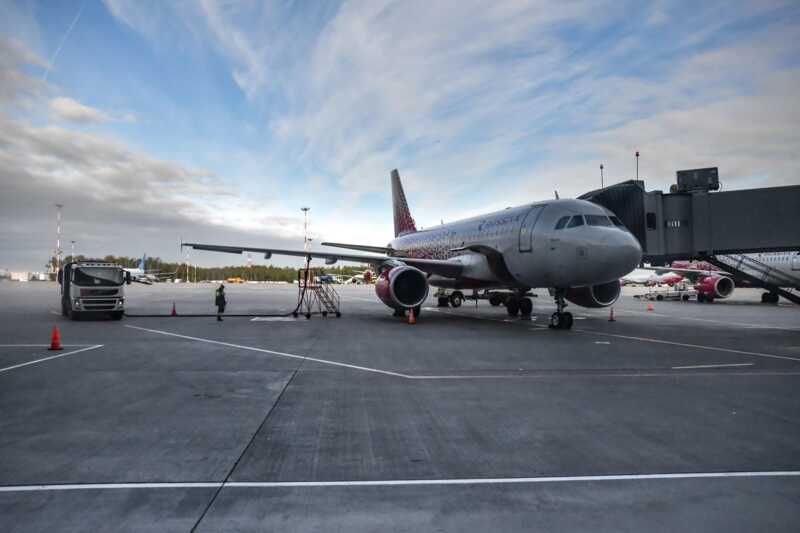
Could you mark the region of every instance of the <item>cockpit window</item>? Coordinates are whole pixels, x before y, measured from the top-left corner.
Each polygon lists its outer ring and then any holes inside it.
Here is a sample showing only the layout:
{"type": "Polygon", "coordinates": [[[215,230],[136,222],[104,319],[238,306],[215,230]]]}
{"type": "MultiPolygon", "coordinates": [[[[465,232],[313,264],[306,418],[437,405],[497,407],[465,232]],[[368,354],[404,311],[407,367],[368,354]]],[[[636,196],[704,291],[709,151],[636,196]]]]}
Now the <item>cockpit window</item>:
{"type": "Polygon", "coordinates": [[[619,220],[619,218],[613,215],[609,216],[609,217],[613,224],[616,226],[624,228],[625,227],[623,223],[619,220]]]}
{"type": "Polygon", "coordinates": [[[571,228],[581,226],[584,224],[583,217],[580,215],[574,215],[567,226],[567,228],[571,228]]]}
{"type": "Polygon", "coordinates": [[[606,215],[585,215],[586,223],[591,226],[607,226],[609,227],[613,225],[606,215]]]}
{"type": "Polygon", "coordinates": [[[558,220],[558,221],[555,227],[555,230],[559,230],[563,229],[566,225],[570,218],[570,216],[565,216],[558,220]]]}

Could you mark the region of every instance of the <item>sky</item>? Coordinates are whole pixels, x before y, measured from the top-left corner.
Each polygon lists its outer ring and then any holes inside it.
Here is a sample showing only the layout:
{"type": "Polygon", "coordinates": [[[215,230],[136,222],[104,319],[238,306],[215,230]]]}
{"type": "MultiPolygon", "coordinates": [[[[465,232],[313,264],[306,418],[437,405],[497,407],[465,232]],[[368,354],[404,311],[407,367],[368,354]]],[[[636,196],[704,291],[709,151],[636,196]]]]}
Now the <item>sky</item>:
{"type": "MultiPolygon", "coordinates": [[[[314,2],[93,0],[32,2],[1,0],[4,15],[0,20],[0,269],[41,270],[56,246],[56,203],[63,203],[62,249],[88,255],[158,256],[167,261],[181,260],[180,241],[301,249],[303,240],[302,206],[310,207],[312,240],[384,245],[392,238],[389,171],[399,168],[414,219],[423,227],[559,195],[572,198],[599,186],[599,165],[604,164],[606,185],[635,177],[635,151],[640,151],[639,172],[649,190],[667,190],[679,169],[718,166],[724,190],[800,184],[800,2],[704,2],[439,0],[314,2]]],[[[244,264],[247,257],[192,251],[188,260],[201,265],[244,264]]],[[[273,264],[294,264],[274,255],[273,264]]]]}

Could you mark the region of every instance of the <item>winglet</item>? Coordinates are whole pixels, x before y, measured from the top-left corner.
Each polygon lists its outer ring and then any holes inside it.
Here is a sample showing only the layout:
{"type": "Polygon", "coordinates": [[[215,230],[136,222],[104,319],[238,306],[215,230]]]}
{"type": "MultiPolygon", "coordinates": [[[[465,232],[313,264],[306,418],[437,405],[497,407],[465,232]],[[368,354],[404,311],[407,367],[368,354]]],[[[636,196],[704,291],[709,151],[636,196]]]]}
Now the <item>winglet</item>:
{"type": "Polygon", "coordinates": [[[411,216],[400,178],[398,170],[394,169],[391,173],[392,199],[393,203],[394,227],[396,237],[402,234],[416,232],[417,230],[414,220],[411,216]]]}

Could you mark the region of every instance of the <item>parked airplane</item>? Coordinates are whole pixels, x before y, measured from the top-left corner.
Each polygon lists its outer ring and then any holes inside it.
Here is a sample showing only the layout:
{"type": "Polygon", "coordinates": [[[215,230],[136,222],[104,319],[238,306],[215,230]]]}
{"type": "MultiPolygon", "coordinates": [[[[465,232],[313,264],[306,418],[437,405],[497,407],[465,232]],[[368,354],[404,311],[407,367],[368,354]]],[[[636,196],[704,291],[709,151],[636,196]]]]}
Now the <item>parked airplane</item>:
{"type": "Polygon", "coordinates": [[[356,285],[365,284],[369,284],[373,282],[375,275],[371,270],[365,270],[363,273],[354,275],[344,281],[343,280],[343,284],[358,284],[356,285]]]}
{"type": "Polygon", "coordinates": [[[680,282],[685,278],[681,275],[673,272],[668,272],[661,274],[655,273],[646,269],[636,269],[622,277],[620,282],[624,285],[639,285],[650,286],[667,285],[671,287],[680,282]]]}
{"type": "Polygon", "coordinates": [[[588,201],[568,199],[557,199],[529,204],[418,231],[410,213],[398,172],[391,173],[395,237],[386,247],[337,243],[322,243],[328,246],[373,253],[365,254],[294,250],[187,243],[181,244],[196,249],[240,254],[247,251],[263,253],[267,259],[274,254],[326,259],[328,264],[341,260],[372,264],[377,268],[376,292],[379,299],[402,317],[408,308],[418,314],[431,286],[454,288],[502,288],[514,290],[506,302],[508,314],[531,315],[532,301],[524,295],[532,288],[550,288],[558,308],[549,321],[552,328],[569,329],[574,321],[571,313],[565,311],[568,301],[584,307],[602,307],[614,304],[620,293],[619,278],[631,270],[640,262],[642,251],[637,240],[610,211],[588,201]]]}
{"type": "MultiPolygon", "coordinates": [[[[667,270],[683,274],[687,278],[693,281],[698,292],[698,301],[712,303],[716,298],[723,299],[732,295],[736,286],[747,287],[769,288],[751,280],[742,278],[715,265],[706,261],[673,261],[669,267],[651,267],[652,270],[661,271],[667,270]]],[[[800,289],[800,252],[786,251],[782,252],[774,252],[743,254],[741,255],[757,265],[763,265],[765,269],[772,269],[780,278],[773,281],[781,286],[790,285],[786,288],[800,289]]],[[[761,299],[762,303],[778,303],[779,294],[770,291],[762,294],[761,299]]],[[[747,270],[747,261],[744,266],[747,270]]],[[[734,258],[739,256],[729,256],[734,258]]]]}
{"type": "Polygon", "coordinates": [[[140,259],[136,268],[124,268],[123,270],[130,273],[132,281],[145,284],[151,284],[162,279],[172,277],[176,275],[176,272],[167,273],[163,273],[159,270],[146,270],[146,254],[140,259]]]}

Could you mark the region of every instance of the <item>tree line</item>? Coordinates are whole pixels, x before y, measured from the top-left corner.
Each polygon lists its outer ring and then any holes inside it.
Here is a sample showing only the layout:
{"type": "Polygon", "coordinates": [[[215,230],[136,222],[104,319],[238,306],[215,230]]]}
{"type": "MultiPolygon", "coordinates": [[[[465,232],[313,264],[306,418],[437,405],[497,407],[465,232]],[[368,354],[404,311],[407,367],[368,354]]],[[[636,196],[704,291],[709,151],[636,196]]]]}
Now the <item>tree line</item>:
{"type": "MultiPolygon", "coordinates": [[[[162,261],[160,257],[146,257],[145,271],[159,271],[163,274],[176,273],[171,278],[194,281],[224,280],[237,277],[249,281],[276,281],[291,282],[298,279],[298,269],[294,267],[280,267],[269,265],[235,266],[213,267],[188,266],[184,263],[162,261]]],[[[103,262],[114,263],[126,268],[138,268],[141,258],[108,255],[102,258],[76,255],[73,261],[84,262],[103,262]]],[[[315,275],[328,274],[346,276],[352,276],[363,272],[369,267],[365,266],[347,266],[341,265],[321,267],[311,266],[315,275]]],[[[57,263],[56,257],[52,257],[47,265],[48,270],[54,271],[57,263]]],[[[62,260],[62,265],[72,259],[67,255],[62,260]]]]}

